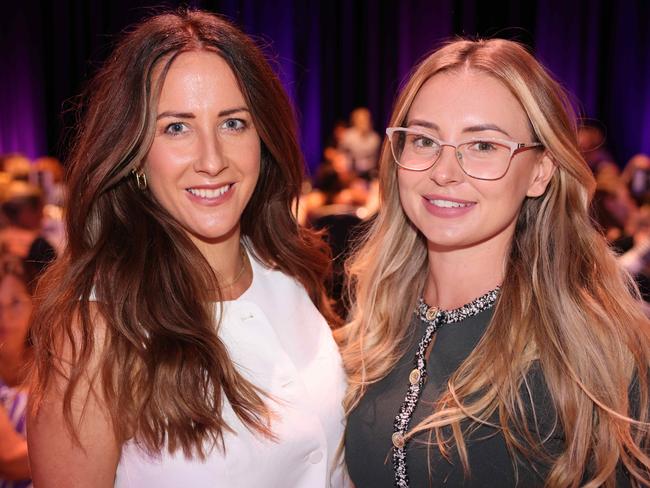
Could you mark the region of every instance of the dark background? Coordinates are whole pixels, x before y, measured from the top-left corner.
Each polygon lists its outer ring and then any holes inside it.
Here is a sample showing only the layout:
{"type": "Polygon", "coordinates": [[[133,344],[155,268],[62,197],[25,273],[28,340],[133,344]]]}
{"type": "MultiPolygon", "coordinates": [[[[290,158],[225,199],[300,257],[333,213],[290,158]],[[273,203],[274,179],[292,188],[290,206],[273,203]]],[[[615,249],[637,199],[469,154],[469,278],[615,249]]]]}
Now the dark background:
{"type": "Polygon", "coordinates": [[[187,5],[222,13],[260,41],[270,55],[285,86],[295,102],[299,114],[303,148],[311,168],[319,163],[323,143],[336,119],[346,119],[353,108],[362,105],[371,107],[377,130],[383,132],[398,87],[416,61],[445,39],[456,35],[511,38],[527,44],[573,95],[582,116],[598,120],[607,129],[607,144],[621,166],[636,152],[650,153],[650,1],[551,0],[498,2],[449,0],[414,0],[372,1],[350,0],[311,1],[287,0],[264,1],[240,0],[176,2],[172,1],[80,0],[41,1],[26,0],[2,4],[0,66],[0,153],[23,152],[31,158],[48,153],[65,157],[64,129],[73,125],[74,97],[108,53],[120,32],[132,23],[161,9],[187,5]]]}

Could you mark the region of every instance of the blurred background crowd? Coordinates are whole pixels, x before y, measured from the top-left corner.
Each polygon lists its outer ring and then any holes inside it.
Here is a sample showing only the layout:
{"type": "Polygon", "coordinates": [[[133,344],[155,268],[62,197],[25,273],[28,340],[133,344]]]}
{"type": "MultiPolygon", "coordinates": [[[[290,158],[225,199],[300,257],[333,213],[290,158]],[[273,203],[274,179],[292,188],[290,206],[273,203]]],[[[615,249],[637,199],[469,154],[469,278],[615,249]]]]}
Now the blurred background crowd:
{"type": "Polygon", "coordinates": [[[32,161],[25,156],[14,154],[0,157],[0,488],[21,488],[30,486],[27,453],[25,415],[27,403],[27,394],[24,383],[30,352],[30,340],[28,330],[34,289],[40,273],[63,249],[65,241],[62,219],[62,207],[65,190],[62,182],[63,168],[56,158],[44,157],[32,161]]]}

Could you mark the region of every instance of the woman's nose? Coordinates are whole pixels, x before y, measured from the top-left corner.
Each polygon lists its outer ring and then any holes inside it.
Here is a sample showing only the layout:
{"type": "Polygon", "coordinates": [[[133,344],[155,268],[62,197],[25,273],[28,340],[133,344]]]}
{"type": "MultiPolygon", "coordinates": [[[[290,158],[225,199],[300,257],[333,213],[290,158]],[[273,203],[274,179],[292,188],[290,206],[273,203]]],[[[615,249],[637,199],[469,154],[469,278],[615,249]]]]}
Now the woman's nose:
{"type": "Polygon", "coordinates": [[[216,135],[211,134],[203,137],[199,145],[200,149],[195,161],[194,167],[197,172],[205,173],[211,176],[217,175],[219,173],[228,166],[227,159],[224,154],[222,143],[216,135]]]}
{"type": "Polygon", "coordinates": [[[460,181],[464,178],[464,174],[457,158],[457,148],[451,146],[445,145],[441,147],[441,152],[437,161],[430,170],[429,177],[441,186],[460,181]]]}

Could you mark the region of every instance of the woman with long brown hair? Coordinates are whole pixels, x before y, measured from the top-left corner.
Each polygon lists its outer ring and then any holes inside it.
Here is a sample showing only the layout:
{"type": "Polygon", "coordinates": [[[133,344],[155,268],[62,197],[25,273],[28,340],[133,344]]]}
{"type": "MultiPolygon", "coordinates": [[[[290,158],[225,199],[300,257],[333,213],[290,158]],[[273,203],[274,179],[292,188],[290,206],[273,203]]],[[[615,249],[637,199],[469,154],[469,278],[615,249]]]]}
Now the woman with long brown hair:
{"type": "Polygon", "coordinates": [[[350,384],[345,403],[349,415],[344,442],[349,473],[357,488],[448,486],[588,487],[629,485],[650,486],[648,371],[650,367],[650,323],[641,310],[639,297],[630,278],[621,268],[589,218],[588,208],[595,181],[577,148],[575,118],[563,89],[521,45],[505,40],[473,41],[460,39],[437,50],[416,67],[397,100],[380,161],[381,210],[350,267],[354,296],[351,322],[340,330],[343,356],[350,384]]]}
{"type": "Polygon", "coordinates": [[[67,249],[41,280],[33,319],[35,368],[28,440],[34,480],[38,486],[94,487],[263,486],[301,487],[342,486],[344,473],[332,462],[343,430],[341,402],[345,385],[340,357],[326,320],[334,321],[322,285],[330,259],[319,237],[297,226],[293,212],[302,181],[302,161],[296,138],[295,118],[285,92],[258,48],[248,37],[219,17],[199,11],[185,10],[151,17],[125,36],[91,84],[68,166],[67,249]]]}

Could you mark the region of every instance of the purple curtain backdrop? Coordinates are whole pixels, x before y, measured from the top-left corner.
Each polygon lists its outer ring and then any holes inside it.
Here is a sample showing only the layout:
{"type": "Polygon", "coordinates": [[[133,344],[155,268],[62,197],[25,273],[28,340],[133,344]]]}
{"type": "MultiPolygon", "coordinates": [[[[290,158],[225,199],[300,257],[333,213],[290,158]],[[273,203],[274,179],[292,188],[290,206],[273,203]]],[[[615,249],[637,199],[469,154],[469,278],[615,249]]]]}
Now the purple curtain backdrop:
{"type": "Polygon", "coordinates": [[[621,164],[638,152],[650,152],[650,38],[647,26],[650,18],[649,3],[625,1],[615,5],[611,2],[581,0],[573,2],[562,0],[549,0],[538,4],[537,21],[536,54],[575,97],[577,107],[583,115],[603,122],[608,132],[608,142],[621,164]]]}
{"type": "Polygon", "coordinates": [[[457,35],[510,38],[527,43],[572,94],[583,116],[600,120],[608,130],[608,144],[620,164],[639,151],[650,152],[650,33],[646,23],[650,16],[650,3],[639,1],[572,0],[512,1],[493,4],[476,0],[410,0],[383,2],[356,0],[305,1],[295,0],[254,1],[237,0],[176,2],[147,1],[26,0],[3,6],[0,35],[5,48],[0,55],[0,154],[18,151],[33,157],[46,153],[65,155],[65,129],[74,123],[71,108],[84,83],[109,52],[113,41],[125,27],[162,8],[185,4],[218,12],[235,21],[264,45],[297,109],[302,143],[308,165],[313,168],[320,162],[322,148],[335,121],[347,118],[351,110],[362,105],[371,107],[378,132],[385,127],[397,89],[417,60],[445,39],[457,35]]]}
{"type": "Polygon", "coordinates": [[[2,74],[0,78],[0,154],[18,152],[33,158],[44,154],[47,149],[44,115],[46,110],[43,95],[43,78],[40,60],[39,46],[34,43],[24,41],[31,31],[34,12],[28,9],[9,12],[0,30],[0,42],[4,48],[0,63],[2,74]]]}

